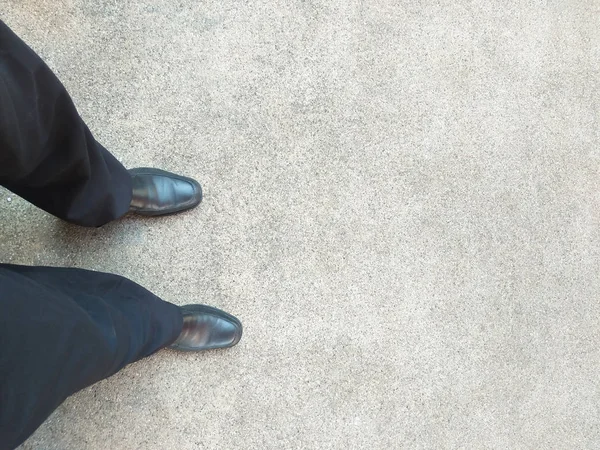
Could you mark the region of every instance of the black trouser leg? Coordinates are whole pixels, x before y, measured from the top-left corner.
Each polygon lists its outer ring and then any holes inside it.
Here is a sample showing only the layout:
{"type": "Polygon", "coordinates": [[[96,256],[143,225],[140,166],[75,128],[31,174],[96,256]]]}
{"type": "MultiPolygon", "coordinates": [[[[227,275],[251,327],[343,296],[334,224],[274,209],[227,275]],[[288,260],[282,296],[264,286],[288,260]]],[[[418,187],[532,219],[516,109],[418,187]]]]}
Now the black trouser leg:
{"type": "Polygon", "coordinates": [[[183,320],[179,308],[160,299],[139,285],[119,276],[76,269],[0,265],[0,450],[11,449],[23,442],[69,395],[115,373],[126,365],[151,354],[174,341],[180,334],[183,320]]]}
{"type": "Polygon", "coordinates": [[[60,218],[84,226],[100,226],[123,215],[128,211],[132,193],[131,179],[126,169],[103,147],[96,141],[79,115],[67,91],[43,61],[17,36],[0,20],[0,184],[39,207],[60,218]]]}

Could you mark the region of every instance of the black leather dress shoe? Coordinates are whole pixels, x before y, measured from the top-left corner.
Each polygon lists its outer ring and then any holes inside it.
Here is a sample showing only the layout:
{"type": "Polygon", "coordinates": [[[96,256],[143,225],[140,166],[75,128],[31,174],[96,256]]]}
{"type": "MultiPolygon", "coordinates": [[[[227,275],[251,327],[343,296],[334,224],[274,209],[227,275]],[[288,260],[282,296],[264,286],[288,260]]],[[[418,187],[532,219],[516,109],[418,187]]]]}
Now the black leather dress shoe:
{"type": "Polygon", "coordinates": [[[185,351],[199,351],[212,349],[232,347],[240,341],[243,329],[240,321],[235,317],[223,311],[216,308],[204,305],[187,305],[181,307],[183,316],[183,328],[179,338],[169,347],[173,349],[185,351]]]}
{"type": "Polygon", "coordinates": [[[133,182],[133,195],[130,207],[130,212],[143,215],[152,216],[171,214],[190,209],[198,205],[202,199],[202,190],[200,184],[195,180],[158,169],[148,168],[129,169],[133,182]]]}

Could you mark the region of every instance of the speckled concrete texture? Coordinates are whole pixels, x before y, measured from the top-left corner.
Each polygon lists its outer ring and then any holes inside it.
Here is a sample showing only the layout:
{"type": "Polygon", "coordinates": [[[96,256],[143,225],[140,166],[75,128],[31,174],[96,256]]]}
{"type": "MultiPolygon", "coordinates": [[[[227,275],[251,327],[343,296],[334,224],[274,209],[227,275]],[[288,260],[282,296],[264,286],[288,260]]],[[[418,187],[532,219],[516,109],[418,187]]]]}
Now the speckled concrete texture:
{"type": "Polygon", "coordinates": [[[597,1],[341,0],[1,0],[0,17],[42,55],[63,81],[96,137],[127,166],[156,166],[199,178],[205,189],[204,203],[191,213],[159,219],[127,218],[92,231],[66,225],[5,191],[0,191],[0,259],[4,262],[82,267],[125,275],[174,303],[204,302],[228,310],[245,322],[245,336],[237,348],[194,355],[163,351],[68,399],[21,449],[25,450],[302,449],[427,449],[435,448],[592,449],[600,448],[600,108],[600,5],[597,1]]]}

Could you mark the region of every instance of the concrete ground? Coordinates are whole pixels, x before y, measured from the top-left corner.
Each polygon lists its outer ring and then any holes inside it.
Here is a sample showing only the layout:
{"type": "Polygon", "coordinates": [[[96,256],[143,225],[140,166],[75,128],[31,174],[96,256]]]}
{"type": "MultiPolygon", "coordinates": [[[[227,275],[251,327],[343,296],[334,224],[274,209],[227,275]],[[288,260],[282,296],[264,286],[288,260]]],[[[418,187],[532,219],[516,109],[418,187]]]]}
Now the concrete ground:
{"type": "Polygon", "coordinates": [[[492,448],[571,449],[600,447],[600,26],[600,6],[596,0],[547,1],[232,0],[3,0],[0,17],[38,51],[63,80],[93,132],[126,166],[155,166],[197,177],[204,184],[206,199],[196,211],[155,220],[127,218],[99,229],[84,229],[64,224],[4,190],[0,192],[0,260],[4,262],[81,267],[126,275],[174,303],[204,302],[239,315],[245,326],[245,336],[237,348],[194,355],[163,351],[68,399],[21,449],[33,450],[342,449],[492,448]]]}

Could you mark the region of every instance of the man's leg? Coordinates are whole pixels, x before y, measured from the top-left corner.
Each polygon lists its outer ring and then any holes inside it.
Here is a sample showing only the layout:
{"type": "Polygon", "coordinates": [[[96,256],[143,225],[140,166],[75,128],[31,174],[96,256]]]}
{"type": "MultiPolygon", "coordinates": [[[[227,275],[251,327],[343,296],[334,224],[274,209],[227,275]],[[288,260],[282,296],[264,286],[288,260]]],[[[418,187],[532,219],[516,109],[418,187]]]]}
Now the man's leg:
{"type": "Polygon", "coordinates": [[[25,43],[0,21],[0,184],[52,214],[69,222],[85,226],[100,226],[131,211],[143,215],[155,216],[180,212],[196,207],[202,200],[202,188],[196,180],[161,170],[149,168],[139,168],[128,171],[103,147],[96,141],[78,113],[68,93],[48,67],[25,43]]]}
{"type": "Polygon", "coordinates": [[[0,265],[0,450],[11,449],[23,442],[68,396],[102,379],[111,376],[126,365],[147,356],[172,343],[180,336],[183,324],[183,314],[178,306],[165,302],[135,283],[119,276],[76,269],[0,265]]]}
{"type": "Polygon", "coordinates": [[[130,174],[109,152],[96,141],[79,115],[67,91],[45,63],[17,36],[0,20],[0,184],[39,207],[56,216],[73,223],[86,226],[100,226],[123,215],[128,211],[132,196],[132,182],[130,174]]]}
{"type": "Polygon", "coordinates": [[[70,268],[32,267],[0,264],[0,450],[11,450],[27,439],[68,396],[100,380],[111,376],[128,364],[150,355],[160,349],[169,345],[178,350],[195,351],[231,347],[238,343],[242,335],[242,326],[238,319],[218,309],[203,305],[189,305],[180,307],[162,300],[136,283],[116,275],[70,268]]]}

